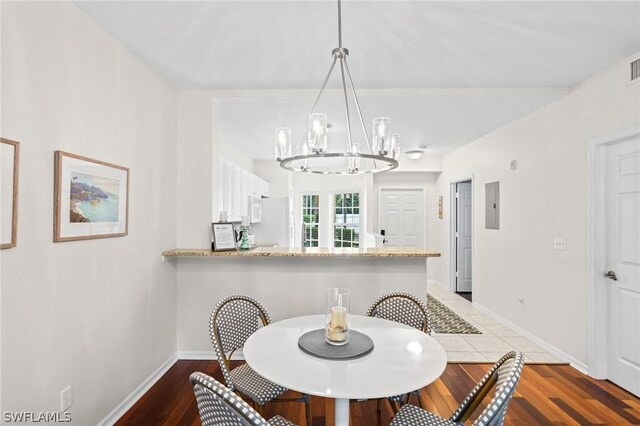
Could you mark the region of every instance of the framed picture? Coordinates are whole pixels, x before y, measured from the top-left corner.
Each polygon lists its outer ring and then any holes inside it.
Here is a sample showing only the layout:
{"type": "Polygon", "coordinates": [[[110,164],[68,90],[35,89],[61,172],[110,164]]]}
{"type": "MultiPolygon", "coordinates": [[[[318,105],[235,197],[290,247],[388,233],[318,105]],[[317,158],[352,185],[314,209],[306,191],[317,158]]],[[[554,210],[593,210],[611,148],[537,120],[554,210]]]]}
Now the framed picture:
{"type": "Polygon", "coordinates": [[[439,219],[443,219],[443,196],[439,196],[438,199],[438,217],[439,219]]]}
{"type": "Polygon", "coordinates": [[[60,242],[89,239],[127,236],[128,231],[128,211],[129,169],[124,167],[60,151],[55,151],[54,203],[54,242],[60,242]]]}
{"type": "Polygon", "coordinates": [[[17,243],[18,209],[19,167],[19,142],[3,138],[0,138],[0,202],[0,249],[4,249],[16,247],[17,243]]]}
{"type": "Polygon", "coordinates": [[[214,251],[225,251],[236,250],[236,244],[235,235],[232,223],[222,222],[212,223],[213,244],[212,247],[214,251]]]}

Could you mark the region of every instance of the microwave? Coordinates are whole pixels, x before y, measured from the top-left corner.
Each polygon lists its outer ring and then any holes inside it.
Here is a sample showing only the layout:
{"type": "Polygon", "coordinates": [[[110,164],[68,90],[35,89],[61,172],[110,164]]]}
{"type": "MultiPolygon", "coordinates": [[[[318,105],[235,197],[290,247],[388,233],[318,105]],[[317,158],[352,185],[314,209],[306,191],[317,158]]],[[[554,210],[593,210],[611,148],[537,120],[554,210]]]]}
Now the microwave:
{"type": "Polygon", "coordinates": [[[250,223],[260,223],[262,218],[262,206],[261,197],[257,195],[249,195],[249,206],[248,210],[250,219],[250,223]]]}

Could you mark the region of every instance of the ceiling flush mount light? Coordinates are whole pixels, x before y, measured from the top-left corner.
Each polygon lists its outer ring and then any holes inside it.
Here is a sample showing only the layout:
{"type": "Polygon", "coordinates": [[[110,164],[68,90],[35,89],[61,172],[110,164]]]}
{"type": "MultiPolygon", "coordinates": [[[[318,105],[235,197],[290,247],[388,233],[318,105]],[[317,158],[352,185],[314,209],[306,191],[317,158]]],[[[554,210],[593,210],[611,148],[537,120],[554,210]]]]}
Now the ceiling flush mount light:
{"type": "Polygon", "coordinates": [[[409,159],[414,160],[420,159],[423,155],[425,153],[426,147],[421,145],[417,149],[411,150],[406,151],[405,154],[409,159]]]}
{"type": "Polygon", "coordinates": [[[373,119],[373,128],[371,142],[367,131],[347,61],[349,51],[342,46],[341,0],[338,0],[338,47],[332,51],[333,61],[309,115],[298,142],[294,149],[291,140],[291,130],[287,128],[277,128],[275,138],[275,151],[276,159],[285,170],[317,174],[333,174],[352,175],[382,172],[397,168],[400,151],[400,137],[396,134],[391,134],[390,130],[391,119],[384,117],[373,119]],[[339,64],[345,105],[347,138],[343,152],[328,152],[329,123],[327,115],[314,111],[325,90],[336,64],[339,64]],[[347,79],[357,112],[365,145],[353,142],[348,96],[347,79]]]}

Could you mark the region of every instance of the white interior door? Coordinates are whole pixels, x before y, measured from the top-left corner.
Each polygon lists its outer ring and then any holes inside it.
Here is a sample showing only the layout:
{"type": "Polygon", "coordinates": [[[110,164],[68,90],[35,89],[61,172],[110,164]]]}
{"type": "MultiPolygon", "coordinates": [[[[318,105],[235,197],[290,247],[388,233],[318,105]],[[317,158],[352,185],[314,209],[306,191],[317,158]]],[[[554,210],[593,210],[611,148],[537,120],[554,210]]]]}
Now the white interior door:
{"type": "Polygon", "coordinates": [[[608,373],[609,379],[640,397],[640,138],[626,141],[607,146],[606,221],[607,249],[607,264],[610,271],[608,282],[608,373]]]}
{"type": "Polygon", "coordinates": [[[472,185],[470,181],[465,182],[461,182],[456,185],[456,270],[456,292],[472,292],[472,185]]]}
{"type": "Polygon", "coordinates": [[[384,232],[386,242],[384,247],[424,248],[425,244],[424,239],[424,228],[425,224],[424,211],[424,191],[421,189],[386,189],[384,188],[380,190],[378,216],[378,221],[380,233],[384,232]]]}

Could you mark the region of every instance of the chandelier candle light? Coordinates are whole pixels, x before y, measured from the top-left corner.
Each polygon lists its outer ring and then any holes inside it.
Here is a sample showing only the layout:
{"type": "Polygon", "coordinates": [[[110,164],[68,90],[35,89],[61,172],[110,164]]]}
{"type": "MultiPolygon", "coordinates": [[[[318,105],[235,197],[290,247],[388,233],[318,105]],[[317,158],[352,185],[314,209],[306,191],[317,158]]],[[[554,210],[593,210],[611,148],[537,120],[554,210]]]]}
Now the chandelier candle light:
{"type": "Polygon", "coordinates": [[[391,120],[385,116],[373,120],[372,142],[370,142],[347,61],[349,51],[342,46],[341,0],[338,0],[338,47],[332,51],[333,61],[305,124],[295,149],[292,150],[291,129],[282,127],[277,129],[275,141],[276,159],[285,170],[319,174],[333,174],[352,175],[382,172],[397,168],[400,151],[400,135],[390,133],[391,120]],[[328,152],[328,135],[330,126],[326,114],[316,112],[315,109],[338,62],[340,67],[342,90],[344,97],[347,136],[345,149],[341,152],[328,152]],[[354,143],[352,134],[347,85],[347,79],[357,112],[366,149],[361,150],[361,143],[354,143]]]}

